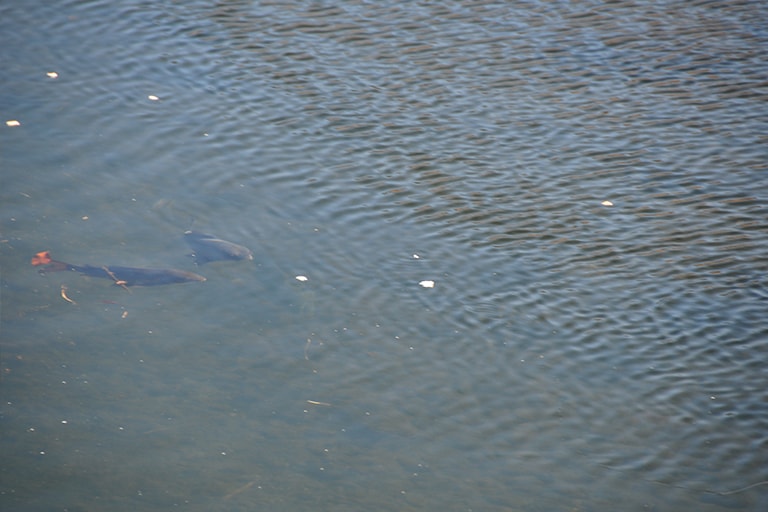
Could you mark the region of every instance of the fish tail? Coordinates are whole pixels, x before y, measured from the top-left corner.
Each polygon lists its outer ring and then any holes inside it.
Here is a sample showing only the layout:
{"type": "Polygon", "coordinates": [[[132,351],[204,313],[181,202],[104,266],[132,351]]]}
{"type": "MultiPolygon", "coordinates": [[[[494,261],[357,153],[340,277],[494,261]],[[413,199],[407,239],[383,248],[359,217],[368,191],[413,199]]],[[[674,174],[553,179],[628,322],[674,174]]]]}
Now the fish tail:
{"type": "Polygon", "coordinates": [[[51,259],[50,251],[42,251],[35,254],[32,258],[30,263],[34,266],[46,266],[46,268],[40,271],[60,271],[71,270],[73,266],[64,262],[51,259]]]}

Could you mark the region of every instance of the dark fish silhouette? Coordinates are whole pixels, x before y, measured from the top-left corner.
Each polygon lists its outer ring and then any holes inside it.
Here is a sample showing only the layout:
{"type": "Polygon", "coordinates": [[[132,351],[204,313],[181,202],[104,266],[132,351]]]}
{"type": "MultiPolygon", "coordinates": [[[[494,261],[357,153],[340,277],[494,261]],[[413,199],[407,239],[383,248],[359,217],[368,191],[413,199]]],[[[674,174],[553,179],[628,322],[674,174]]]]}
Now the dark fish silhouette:
{"type": "Polygon", "coordinates": [[[104,266],[100,267],[88,265],[75,265],[51,259],[49,251],[44,251],[36,254],[31,261],[32,266],[46,266],[40,271],[74,271],[87,276],[112,279],[119,286],[147,286],[180,283],[195,281],[206,281],[205,277],[194,273],[175,269],[164,269],[136,268],[116,266],[104,266]]]}
{"type": "Polygon", "coordinates": [[[197,264],[200,265],[210,262],[224,260],[253,260],[253,254],[248,248],[234,243],[217,238],[211,235],[193,231],[188,231],[183,235],[186,242],[193,250],[193,256],[197,264]]]}

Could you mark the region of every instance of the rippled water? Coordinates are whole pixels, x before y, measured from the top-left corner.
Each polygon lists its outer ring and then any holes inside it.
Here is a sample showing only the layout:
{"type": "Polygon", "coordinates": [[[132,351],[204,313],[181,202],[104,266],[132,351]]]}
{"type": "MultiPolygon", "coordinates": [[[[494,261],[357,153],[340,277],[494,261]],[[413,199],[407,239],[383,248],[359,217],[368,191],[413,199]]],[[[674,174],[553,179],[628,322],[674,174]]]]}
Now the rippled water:
{"type": "Polygon", "coordinates": [[[335,2],[70,2],[54,6],[36,2],[0,6],[0,113],[22,125],[0,130],[2,307],[2,422],[0,503],[15,510],[255,510],[617,510],[764,510],[768,505],[768,287],[768,121],[768,10],[761,2],[335,2]],[[29,256],[44,249],[71,263],[177,267],[202,273],[207,282],[124,290],[105,281],[55,273],[38,276],[29,256]],[[195,268],[180,235],[192,227],[251,247],[256,262],[222,262],[195,268]]]}

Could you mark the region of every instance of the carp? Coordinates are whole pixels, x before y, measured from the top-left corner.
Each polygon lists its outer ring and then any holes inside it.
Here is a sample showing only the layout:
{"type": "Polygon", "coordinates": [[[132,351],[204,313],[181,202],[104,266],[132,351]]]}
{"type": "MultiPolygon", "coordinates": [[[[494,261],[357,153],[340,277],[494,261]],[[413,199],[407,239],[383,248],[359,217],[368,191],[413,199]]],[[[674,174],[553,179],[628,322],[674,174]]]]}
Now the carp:
{"type": "Polygon", "coordinates": [[[75,265],[51,259],[50,251],[37,252],[30,262],[34,266],[42,266],[41,273],[49,271],[74,271],[86,276],[112,279],[119,286],[148,286],[200,281],[206,281],[205,277],[195,273],[176,269],[148,268],[139,268],[116,266],[110,266],[75,265]]]}
{"type": "Polygon", "coordinates": [[[194,231],[185,231],[184,238],[187,244],[191,247],[193,251],[192,255],[197,265],[202,265],[209,262],[224,260],[253,260],[253,255],[251,250],[241,245],[221,239],[215,237],[215,236],[194,231]]]}

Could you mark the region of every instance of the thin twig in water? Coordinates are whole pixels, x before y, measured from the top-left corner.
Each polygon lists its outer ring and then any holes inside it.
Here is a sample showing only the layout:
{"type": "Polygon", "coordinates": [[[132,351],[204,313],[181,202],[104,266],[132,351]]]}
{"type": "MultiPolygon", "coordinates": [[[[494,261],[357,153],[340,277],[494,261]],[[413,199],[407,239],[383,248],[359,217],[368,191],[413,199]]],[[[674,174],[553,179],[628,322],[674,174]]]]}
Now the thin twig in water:
{"type": "Polygon", "coordinates": [[[739,489],[728,491],[716,492],[716,494],[724,496],[740,493],[748,490],[755,487],[768,484],[768,480],[760,481],[739,489]]]}
{"type": "Polygon", "coordinates": [[[234,496],[243,492],[251,487],[256,484],[257,480],[254,480],[240,487],[229,493],[223,497],[224,500],[228,500],[234,496]]]}
{"type": "Polygon", "coordinates": [[[102,268],[115,282],[115,284],[120,286],[124,289],[130,293],[130,291],[127,287],[126,285],[126,281],[122,280],[119,280],[114,274],[114,273],[109,270],[107,266],[102,266],[102,268]]]}

